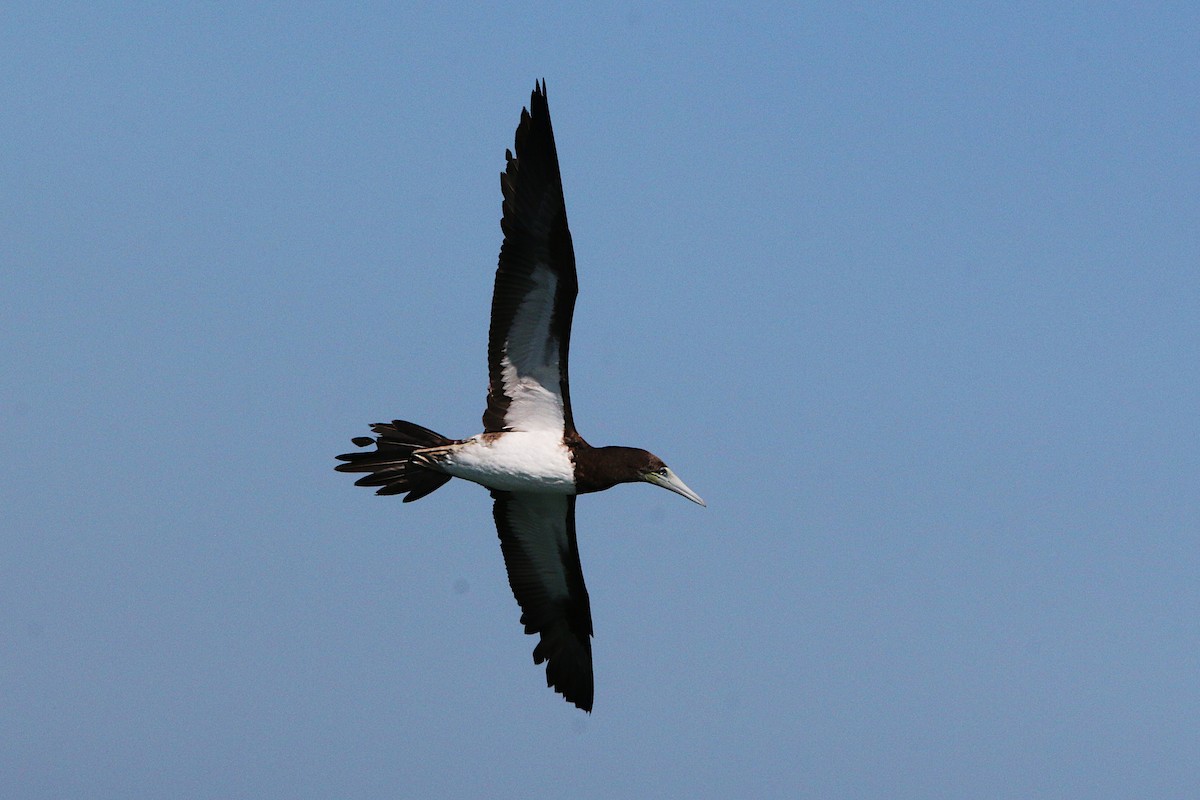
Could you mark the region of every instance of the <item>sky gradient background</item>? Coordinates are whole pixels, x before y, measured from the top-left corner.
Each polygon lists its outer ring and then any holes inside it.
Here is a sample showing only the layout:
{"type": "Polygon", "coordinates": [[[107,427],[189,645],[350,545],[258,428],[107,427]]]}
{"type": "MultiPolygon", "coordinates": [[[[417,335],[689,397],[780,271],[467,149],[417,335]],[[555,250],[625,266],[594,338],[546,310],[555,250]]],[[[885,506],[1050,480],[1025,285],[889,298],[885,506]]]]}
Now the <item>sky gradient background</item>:
{"type": "Polygon", "coordinates": [[[647,797],[1061,798],[1194,797],[1200,770],[1200,16],[1195,4],[862,4],[595,4],[584,15],[513,2],[451,12],[436,6],[61,4],[15,4],[0,9],[0,353],[0,795],[16,798],[647,797]],[[490,289],[500,241],[498,172],[535,78],[547,79],[581,281],[572,347],[574,416],[589,441],[648,446],[709,502],[706,510],[650,486],[621,487],[579,502],[580,545],[595,618],[596,707],[587,717],[547,690],[506,583],[486,491],[453,484],[415,505],[373,496],[331,468],[369,422],[404,417],[457,437],[480,430],[490,289]]]}

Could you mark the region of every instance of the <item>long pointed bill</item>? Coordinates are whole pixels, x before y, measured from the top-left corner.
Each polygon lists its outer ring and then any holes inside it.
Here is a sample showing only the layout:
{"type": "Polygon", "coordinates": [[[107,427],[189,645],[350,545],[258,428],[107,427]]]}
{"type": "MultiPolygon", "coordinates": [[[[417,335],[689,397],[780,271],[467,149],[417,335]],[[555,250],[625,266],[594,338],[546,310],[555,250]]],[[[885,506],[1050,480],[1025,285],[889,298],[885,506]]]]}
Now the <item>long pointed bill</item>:
{"type": "Polygon", "coordinates": [[[645,474],[644,480],[679,494],[692,501],[706,507],[706,503],[694,492],[683,483],[669,468],[665,468],[665,474],[651,473],[645,474]]]}

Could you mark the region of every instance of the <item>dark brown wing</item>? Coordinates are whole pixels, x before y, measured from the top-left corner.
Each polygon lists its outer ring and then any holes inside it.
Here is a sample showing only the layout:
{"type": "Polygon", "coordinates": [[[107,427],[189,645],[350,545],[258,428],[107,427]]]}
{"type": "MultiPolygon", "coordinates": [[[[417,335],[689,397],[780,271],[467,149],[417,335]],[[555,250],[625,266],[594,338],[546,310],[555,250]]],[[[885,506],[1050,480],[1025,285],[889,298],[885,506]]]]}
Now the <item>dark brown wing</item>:
{"type": "Polygon", "coordinates": [[[515,137],[516,156],[507,151],[507,168],[501,176],[504,238],[495,279],[488,350],[489,372],[488,405],[483,417],[485,432],[554,430],[574,434],[568,387],[568,350],[574,304],[578,289],[574,257],[544,83],[534,88],[528,110],[523,109],[515,137]]]}
{"type": "Polygon", "coordinates": [[[533,652],[534,663],[546,662],[547,684],[567,700],[585,711],[591,711],[594,691],[590,637],[592,632],[589,600],[581,569],[575,531],[575,497],[569,495],[493,491],[495,520],[511,588],[522,610],[521,621],[527,634],[539,634],[540,640],[533,652]]]}

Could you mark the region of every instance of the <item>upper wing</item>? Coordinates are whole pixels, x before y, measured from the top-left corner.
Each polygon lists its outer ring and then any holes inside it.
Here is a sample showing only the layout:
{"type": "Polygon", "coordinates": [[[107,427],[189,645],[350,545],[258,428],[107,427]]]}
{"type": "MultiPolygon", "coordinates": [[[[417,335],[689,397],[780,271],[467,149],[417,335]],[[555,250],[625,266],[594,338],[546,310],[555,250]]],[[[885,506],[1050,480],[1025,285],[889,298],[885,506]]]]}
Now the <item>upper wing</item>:
{"type": "Polygon", "coordinates": [[[523,109],[515,137],[516,157],[506,151],[507,169],[501,176],[504,238],[494,285],[488,352],[489,368],[488,404],[482,420],[486,432],[513,430],[574,432],[568,389],[568,350],[574,304],[578,288],[571,236],[568,227],[560,173],[543,82],[532,92],[529,110],[523,109]]]}
{"type": "Polygon", "coordinates": [[[579,708],[591,712],[594,690],[590,639],[592,632],[589,600],[580,565],[575,532],[575,495],[493,491],[495,520],[511,588],[522,610],[521,622],[528,634],[539,633],[540,639],[533,652],[535,664],[546,662],[547,684],[579,708]]]}

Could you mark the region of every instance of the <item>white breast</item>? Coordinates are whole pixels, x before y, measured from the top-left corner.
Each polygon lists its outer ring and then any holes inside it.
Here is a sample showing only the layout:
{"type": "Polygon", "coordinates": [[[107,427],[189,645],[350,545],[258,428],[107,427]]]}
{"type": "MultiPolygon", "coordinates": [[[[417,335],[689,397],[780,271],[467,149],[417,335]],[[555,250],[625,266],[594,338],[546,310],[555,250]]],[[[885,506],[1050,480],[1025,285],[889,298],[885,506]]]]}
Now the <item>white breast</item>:
{"type": "Polygon", "coordinates": [[[447,448],[437,459],[437,466],[446,473],[478,483],[490,488],[509,491],[538,492],[561,494],[573,494],[575,490],[574,473],[568,450],[562,442],[561,432],[533,431],[529,432],[508,432],[497,436],[482,434],[447,448]]]}

